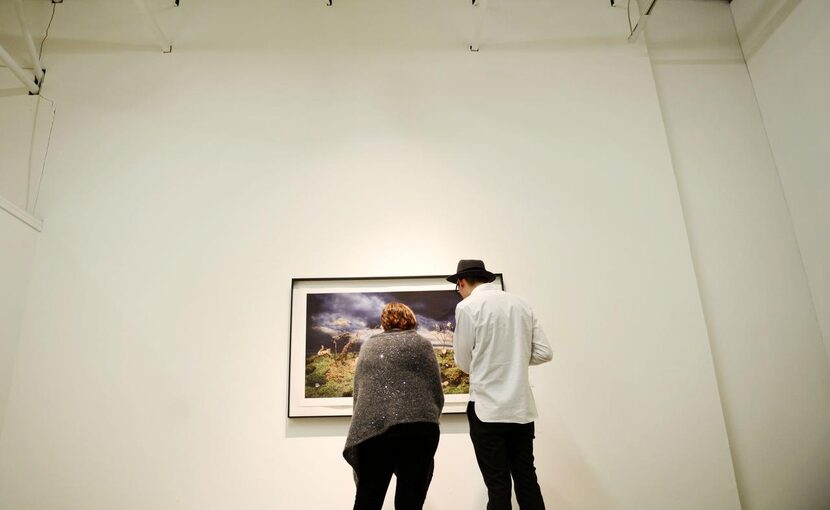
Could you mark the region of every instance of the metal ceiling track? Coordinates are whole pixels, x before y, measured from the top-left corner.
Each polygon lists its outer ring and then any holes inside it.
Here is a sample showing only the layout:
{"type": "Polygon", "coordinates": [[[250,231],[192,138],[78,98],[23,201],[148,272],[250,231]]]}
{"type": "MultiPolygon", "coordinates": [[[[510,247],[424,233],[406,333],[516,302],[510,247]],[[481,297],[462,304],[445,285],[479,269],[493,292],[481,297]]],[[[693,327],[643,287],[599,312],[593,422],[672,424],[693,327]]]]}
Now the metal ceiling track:
{"type": "Polygon", "coordinates": [[[474,32],[473,41],[469,48],[473,52],[478,52],[480,47],[481,33],[484,20],[487,3],[487,0],[472,0],[472,4],[475,10],[474,32]]]}
{"type": "MultiPolygon", "coordinates": [[[[471,0],[472,5],[475,9],[476,14],[475,17],[474,35],[473,40],[469,47],[470,51],[475,52],[479,51],[481,31],[485,15],[487,0],[471,0]]],[[[326,0],[326,6],[333,6],[333,0],[326,0]]],[[[144,1],[142,0],[134,0],[137,1],[144,1]]]]}
{"type": "Polygon", "coordinates": [[[33,74],[30,74],[22,68],[4,48],[0,44],[0,58],[3,62],[21,82],[28,90],[31,95],[37,95],[40,91],[40,87],[45,76],[45,71],[39,57],[23,13],[22,0],[12,0],[21,33],[26,44],[26,47],[33,65],[33,74]]]}
{"type": "Polygon", "coordinates": [[[645,28],[647,22],[658,0],[648,0],[648,5],[644,12],[641,15],[633,29],[631,31],[628,37],[628,41],[633,43],[637,40],[640,34],[645,28]]]}
{"type": "MultiPolygon", "coordinates": [[[[134,2],[137,6],[144,14],[156,38],[157,42],[161,48],[163,53],[172,53],[172,42],[163,30],[156,17],[146,4],[146,0],[134,0],[134,2]]],[[[175,7],[179,6],[181,0],[174,0],[175,7]]]]}
{"type": "MultiPolygon", "coordinates": [[[[30,58],[33,66],[33,74],[28,73],[0,44],[0,59],[22,83],[27,89],[30,95],[38,95],[44,79],[46,71],[41,62],[23,12],[22,0],[12,0],[13,5],[21,32],[30,58]]],[[[146,4],[146,0],[134,0],[135,4],[144,14],[155,36],[160,47],[164,53],[170,53],[172,49],[172,43],[161,27],[156,17],[146,4]]],[[[174,6],[179,7],[180,0],[174,0],[174,6]]],[[[55,3],[62,3],[63,0],[51,0],[55,3]]]]}

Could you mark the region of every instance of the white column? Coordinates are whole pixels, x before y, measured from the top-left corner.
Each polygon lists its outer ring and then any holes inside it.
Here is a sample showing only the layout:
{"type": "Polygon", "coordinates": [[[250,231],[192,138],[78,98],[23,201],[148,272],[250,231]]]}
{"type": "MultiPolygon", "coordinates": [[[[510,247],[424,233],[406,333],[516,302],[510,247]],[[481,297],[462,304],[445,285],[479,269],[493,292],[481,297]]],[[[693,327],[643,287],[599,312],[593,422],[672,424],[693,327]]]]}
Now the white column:
{"type": "Polygon", "coordinates": [[[830,369],[793,224],[748,71],[736,35],[728,2],[666,1],[656,10],[645,34],[682,205],[707,326],[742,507],[747,510],[828,508],[830,489],[827,476],[830,463],[830,369]]]}

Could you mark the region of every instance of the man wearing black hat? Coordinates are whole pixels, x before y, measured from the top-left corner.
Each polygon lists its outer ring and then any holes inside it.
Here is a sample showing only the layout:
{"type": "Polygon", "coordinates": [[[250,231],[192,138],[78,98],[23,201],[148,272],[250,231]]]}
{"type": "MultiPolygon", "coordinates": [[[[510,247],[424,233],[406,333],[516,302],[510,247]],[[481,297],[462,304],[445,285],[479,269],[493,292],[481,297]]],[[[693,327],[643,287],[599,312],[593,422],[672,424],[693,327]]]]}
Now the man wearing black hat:
{"type": "Polygon", "coordinates": [[[528,366],[552,360],[551,348],[533,311],[523,300],[505,292],[493,282],[497,276],[487,270],[482,260],[460,260],[455,273],[447,278],[463,298],[456,308],[456,327],[454,337],[454,356],[459,368],[470,375],[470,400],[467,410],[471,436],[478,464],[488,490],[488,510],[511,509],[511,478],[515,485],[517,501],[522,510],[537,510],[545,508],[535,471],[533,453],[534,425],[537,413],[528,378],[528,366]]]}

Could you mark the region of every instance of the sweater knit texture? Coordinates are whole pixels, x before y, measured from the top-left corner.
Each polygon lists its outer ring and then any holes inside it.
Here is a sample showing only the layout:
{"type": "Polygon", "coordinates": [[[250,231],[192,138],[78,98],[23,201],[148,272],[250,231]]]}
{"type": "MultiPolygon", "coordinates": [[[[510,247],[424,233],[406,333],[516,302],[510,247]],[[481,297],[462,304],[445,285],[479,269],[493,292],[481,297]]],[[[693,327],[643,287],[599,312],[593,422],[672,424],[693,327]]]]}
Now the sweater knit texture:
{"type": "Polygon", "coordinates": [[[372,337],[365,342],[360,351],[355,371],[353,397],[353,415],[343,453],[344,458],[356,469],[358,460],[356,447],[368,439],[382,434],[394,425],[406,423],[425,422],[438,423],[444,402],[438,362],[431,343],[414,330],[390,330],[372,337]]]}

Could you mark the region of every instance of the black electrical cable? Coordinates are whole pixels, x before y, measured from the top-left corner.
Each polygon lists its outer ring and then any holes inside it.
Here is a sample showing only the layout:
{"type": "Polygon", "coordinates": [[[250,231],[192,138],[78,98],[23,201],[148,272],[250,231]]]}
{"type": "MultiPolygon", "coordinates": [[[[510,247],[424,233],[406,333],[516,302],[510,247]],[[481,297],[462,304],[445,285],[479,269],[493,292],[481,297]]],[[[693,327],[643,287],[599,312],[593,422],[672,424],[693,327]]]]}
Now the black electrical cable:
{"type": "Polygon", "coordinates": [[[39,49],[38,59],[41,60],[44,44],[48,37],[50,28],[54,19],[56,10],[57,3],[53,3],[53,7],[49,22],[46,28],[44,37],[41,41],[39,49]]]}

